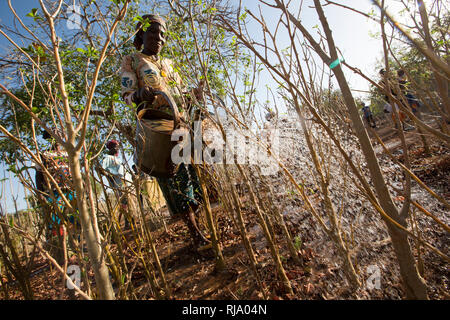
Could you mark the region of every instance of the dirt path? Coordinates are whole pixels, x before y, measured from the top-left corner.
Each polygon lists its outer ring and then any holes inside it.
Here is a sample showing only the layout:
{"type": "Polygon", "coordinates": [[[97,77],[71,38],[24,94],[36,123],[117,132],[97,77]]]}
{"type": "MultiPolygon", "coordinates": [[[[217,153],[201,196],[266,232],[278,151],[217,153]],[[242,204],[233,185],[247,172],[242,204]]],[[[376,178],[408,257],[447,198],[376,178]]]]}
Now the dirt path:
{"type": "MultiPolygon", "coordinates": [[[[402,144],[397,130],[390,119],[383,118],[378,121],[377,125],[376,132],[383,142],[388,150],[392,152],[398,150],[402,148],[402,144]]],[[[409,147],[414,144],[422,143],[418,132],[416,128],[412,127],[410,124],[406,124],[407,130],[402,131],[404,132],[406,145],[409,147]]],[[[374,146],[374,150],[377,155],[383,154],[384,150],[382,146],[381,146],[373,135],[369,134],[371,136],[374,146]]],[[[432,118],[427,116],[424,116],[425,123],[428,125],[435,126],[435,124],[432,118]]]]}

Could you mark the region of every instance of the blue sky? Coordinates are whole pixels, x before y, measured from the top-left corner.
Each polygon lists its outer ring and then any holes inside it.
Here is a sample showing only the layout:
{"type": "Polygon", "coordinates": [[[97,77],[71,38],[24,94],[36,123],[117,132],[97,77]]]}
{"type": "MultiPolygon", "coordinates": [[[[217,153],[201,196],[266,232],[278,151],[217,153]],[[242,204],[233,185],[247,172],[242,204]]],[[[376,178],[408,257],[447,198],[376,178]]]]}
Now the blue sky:
{"type": "MultiPolygon", "coordinates": [[[[367,18],[339,7],[333,6],[326,6],[324,9],[333,32],[336,44],[342,52],[346,62],[353,66],[357,67],[369,75],[376,76],[376,72],[375,67],[377,59],[381,57],[382,48],[380,39],[374,39],[368,35],[379,31],[380,27],[367,18]]],[[[307,6],[312,5],[313,0],[304,0],[305,8],[301,17],[302,21],[309,29],[314,34],[313,26],[320,24],[314,9],[307,8],[307,6]]],[[[17,13],[26,21],[31,18],[24,16],[34,7],[39,7],[38,0],[12,0],[12,3],[17,13]]],[[[373,7],[370,0],[341,0],[338,2],[350,6],[367,13],[371,11],[373,7]]],[[[13,15],[10,11],[6,0],[0,0],[0,19],[3,24],[12,25],[14,21],[13,15]]],[[[363,90],[369,90],[369,85],[351,72],[345,71],[352,89],[363,90]]],[[[9,211],[13,210],[9,185],[8,181],[3,190],[6,196],[3,205],[9,211]]],[[[19,209],[25,208],[25,202],[22,200],[23,196],[23,190],[17,180],[13,179],[14,192],[19,192],[19,209]]],[[[244,0],[242,4],[257,13],[257,1],[253,0],[244,0]]],[[[9,174],[5,169],[3,165],[0,165],[0,179],[4,178],[9,179],[9,174]]],[[[3,53],[8,43],[4,37],[0,35],[0,49],[3,53]]],[[[274,15],[272,9],[265,8],[263,12],[269,22],[271,21],[270,17],[274,15]]],[[[365,98],[366,94],[355,91],[355,97],[365,98]]],[[[287,45],[289,41],[286,36],[281,42],[287,45]]],[[[398,7],[391,7],[391,12],[395,13],[398,7]]],[[[260,30],[254,29],[255,34],[260,34],[260,30]]],[[[272,84],[270,80],[266,80],[268,84],[272,84]]]]}
{"type": "MultiPolygon", "coordinates": [[[[375,39],[369,36],[370,33],[374,33],[379,31],[380,27],[368,18],[340,7],[330,6],[323,6],[328,21],[333,32],[333,36],[336,44],[342,53],[346,62],[361,69],[365,74],[374,75],[376,60],[381,57],[382,49],[382,45],[380,39],[375,39]]],[[[308,7],[313,5],[313,0],[305,0],[300,18],[311,34],[318,38],[316,30],[313,26],[320,25],[315,9],[308,7]]],[[[373,7],[370,0],[340,0],[339,3],[352,7],[362,12],[369,13],[373,7]]],[[[346,75],[351,85],[352,89],[365,90],[369,89],[368,84],[352,73],[346,70],[346,75]]],[[[263,14],[267,17],[266,22],[274,27],[278,20],[279,14],[277,9],[264,8],[263,14]]],[[[253,13],[258,13],[257,1],[244,1],[243,3],[251,9],[253,13]]],[[[290,41],[287,34],[280,33],[280,41],[284,46],[288,46],[290,41]]],[[[365,94],[355,91],[354,93],[356,97],[365,98],[365,94]]],[[[261,34],[259,28],[254,34],[261,34]]],[[[290,7],[295,7],[295,0],[290,7]]],[[[291,12],[296,13],[295,9],[291,9],[291,12]]]]}
{"type": "MultiPolygon", "coordinates": [[[[14,210],[14,207],[11,194],[11,189],[13,190],[13,194],[17,197],[19,211],[26,208],[26,203],[24,200],[24,190],[18,179],[13,177],[10,184],[10,177],[12,176],[6,169],[3,163],[0,161],[0,179],[6,179],[0,185],[1,205],[6,212],[10,212],[14,210]]],[[[11,2],[17,14],[25,20],[30,18],[25,17],[27,13],[31,11],[31,8],[38,6],[38,0],[12,0],[11,2]]],[[[11,12],[8,5],[7,0],[0,0],[0,23],[7,25],[13,25],[14,21],[14,16],[11,12]]],[[[9,41],[0,34],[0,52],[4,52],[9,45],[9,41]]]]}

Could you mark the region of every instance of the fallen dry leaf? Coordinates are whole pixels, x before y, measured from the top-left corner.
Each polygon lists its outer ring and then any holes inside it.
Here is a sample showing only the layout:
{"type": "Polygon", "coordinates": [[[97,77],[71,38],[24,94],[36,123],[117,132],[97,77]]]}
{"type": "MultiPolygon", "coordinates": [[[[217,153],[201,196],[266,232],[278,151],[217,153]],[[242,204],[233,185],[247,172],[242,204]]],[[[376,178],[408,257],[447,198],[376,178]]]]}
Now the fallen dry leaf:
{"type": "Polygon", "coordinates": [[[307,294],[311,294],[314,289],[314,286],[310,283],[309,282],[306,286],[306,292],[307,294]]]}

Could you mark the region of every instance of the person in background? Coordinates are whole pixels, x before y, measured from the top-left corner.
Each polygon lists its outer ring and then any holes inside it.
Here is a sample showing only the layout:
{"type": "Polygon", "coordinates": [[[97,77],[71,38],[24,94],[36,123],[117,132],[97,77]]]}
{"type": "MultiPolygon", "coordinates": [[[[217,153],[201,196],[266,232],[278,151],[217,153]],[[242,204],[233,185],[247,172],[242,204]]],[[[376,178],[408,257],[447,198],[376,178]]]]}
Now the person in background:
{"type": "Polygon", "coordinates": [[[122,215],[125,215],[125,229],[127,229],[131,226],[129,225],[128,208],[128,202],[127,195],[123,191],[124,182],[125,174],[124,167],[120,158],[119,157],[119,142],[116,140],[111,140],[107,142],[106,147],[108,150],[102,162],[102,167],[107,173],[106,177],[108,181],[111,188],[113,189],[120,204],[120,208],[119,221],[120,222],[122,215]]]}
{"type": "Polygon", "coordinates": [[[44,151],[40,155],[43,167],[36,165],[36,171],[35,180],[38,197],[43,206],[45,218],[48,224],[47,241],[51,250],[49,251],[55,254],[57,261],[61,262],[63,258],[62,246],[63,226],[61,218],[68,220],[72,226],[79,227],[78,217],[76,210],[76,200],[72,185],[72,179],[70,173],[68,162],[68,155],[47,131],[42,131],[42,137],[51,143],[49,149],[44,151]],[[69,201],[72,207],[75,208],[75,212],[69,211],[56,187],[46,175],[43,166],[48,171],[57,184],[65,198],[69,201]],[[57,237],[57,243],[54,241],[57,237]]]}
{"type": "Polygon", "coordinates": [[[420,117],[420,114],[419,109],[420,105],[419,100],[415,97],[413,93],[410,89],[409,82],[406,77],[406,74],[404,70],[401,69],[397,71],[399,86],[401,92],[404,97],[403,98],[402,96],[403,102],[406,98],[407,108],[408,106],[416,117],[420,117]]]}
{"type": "MultiPolygon", "coordinates": [[[[386,71],[382,68],[379,73],[381,77],[379,84],[383,89],[382,93],[384,96],[386,102],[383,109],[385,113],[391,113],[392,120],[396,129],[397,129],[397,124],[395,120],[395,113],[393,112],[393,108],[389,101],[389,91],[393,98],[397,98],[397,94],[395,88],[395,83],[388,77],[386,83],[386,71]]],[[[399,108],[396,102],[394,100],[393,104],[396,111],[397,111],[402,128],[404,128],[405,115],[399,108]]]]}
{"type": "Polygon", "coordinates": [[[376,123],[373,117],[373,115],[371,111],[369,106],[367,106],[363,103],[361,103],[362,107],[362,111],[364,116],[364,118],[368,124],[371,128],[376,128],[376,123]]]}

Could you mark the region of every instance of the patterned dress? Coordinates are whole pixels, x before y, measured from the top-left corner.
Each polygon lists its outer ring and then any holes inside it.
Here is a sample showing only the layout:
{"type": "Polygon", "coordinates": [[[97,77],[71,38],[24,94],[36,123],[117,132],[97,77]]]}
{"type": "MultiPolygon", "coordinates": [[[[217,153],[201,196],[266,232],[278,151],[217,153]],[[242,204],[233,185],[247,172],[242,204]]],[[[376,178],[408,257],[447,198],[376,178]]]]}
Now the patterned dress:
{"type": "MultiPolygon", "coordinates": [[[[72,189],[72,182],[68,162],[68,156],[65,151],[55,150],[48,150],[41,154],[43,164],[54,179],[66,198],[75,208],[75,193],[72,189]]],[[[36,174],[36,181],[37,189],[44,192],[46,201],[50,204],[53,204],[53,198],[60,212],[65,212],[65,204],[62,198],[54,186],[50,183],[51,190],[48,190],[47,185],[45,182],[45,176],[41,167],[36,166],[37,173],[36,174]]],[[[51,217],[52,223],[48,226],[51,230],[54,224],[60,225],[61,221],[56,213],[52,213],[51,217]]],[[[69,222],[74,223],[75,217],[69,213],[67,213],[69,218],[69,222]]]]}
{"type": "MultiPolygon", "coordinates": [[[[121,67],[121,93],[124,100],[127,104],[132,105],[131,97],[136,90],[145,86],[148,86],[155,90],[162,91],[173,98],[177,106],[181,117],[183,118],[186,106],[182,102],[182,82],[180,76],[174,70],[171,60],[161,58],[157,59],[153,56],[148,56],[142,53],[135,53],[124,58],[121,67]]],[[[168,207],[171,214],[184,214],[189,210],[189,206],[195,208],[201,201],[201,195],[197,177],[194,170],[191,165],[186,165],[182,163],[178,167],[173,177],[169,178],[157,178],[158,183],[166,201],[168,207]]],[[[150,105],[144,107],[162,111],[172,115],[172,112],[166,100],[161,96],[157,95],[154,102],[150,105]]],[[[142,111],[142,107],[138,107],[138,119],[142,111]]],[[[155,126],[159,125],[158,120],[153,120],[155,126]]]]}

